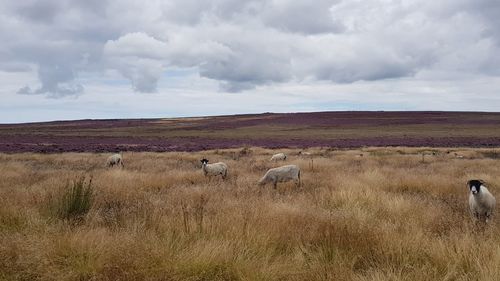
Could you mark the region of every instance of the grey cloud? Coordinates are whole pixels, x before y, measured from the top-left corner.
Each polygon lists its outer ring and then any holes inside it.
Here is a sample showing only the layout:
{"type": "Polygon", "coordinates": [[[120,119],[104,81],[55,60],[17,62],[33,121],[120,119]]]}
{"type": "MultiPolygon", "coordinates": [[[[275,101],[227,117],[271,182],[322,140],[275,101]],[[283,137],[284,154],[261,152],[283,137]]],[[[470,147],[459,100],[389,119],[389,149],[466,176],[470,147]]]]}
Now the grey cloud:
{"type": "Polygon", "coordinates": [[[168,57],[168,44],[143,33],[138,32],[124,35],[116,40],[111,40],[106,43],[104,47],[104,54],[108,67],[118,70],[123,76],[131,81],[134,91],[147,93],[156,92],[157,83],[160,78],[164,68],[163,61],[168,57]]]}
{"type": "Polygon", "coordinates": [[[497,54],[500,46],[500,3],[495,0],[394,1],[356,1],[324,0],[314,1],[254,0],[248,1],[226,0],[198,1],[193,0],[146,2],[135,0],[119,1],[29,1],[8,2],[0,11],[0,40],[5,43],[0,48],[0,69],[8,71],[22,65],[36,66],[41,87],[33,89],[26,87],[19,89],[20,94],[44,94],[51,97],[60,97],[83,94],[83,86],[78,80],[78,74],[83,72],[100,73],[107,69],[115,69],[130,82],[135,92],[155,92],[159,81],[168,68],[193,68],[199,71],[200,76],[220,82],[220,91],[237,92],[268,84],[307,80],[327,80],[336,83],[350,83],[362,80],[375,80],[412,76],[424,71],[469,73],[473,75],[499,75],[497,54]]]}
{"type": "Polygon", "coordinates": [[[235,93],[242,92],[242,91],[254,89],[259,83],[256,83],[256,81],[245,81],[239,82],[235,81],[231,81],[229,82],[220,82],[219,85],[219,89],[224,92],[235,93]]]}
{"type": "Polygon", "coordinates": [[[98,57],[93,45],[83,45],[75,43],[60,43],[39,41],[37,46],[32,42],[26,43],[16,44],[16,54],[19,60],[26,64],[31,63],[36,65],[37,73],[41,86],[33,90],[27,90],[27,87],[22,88],[18,93],[23,94],[44,94],[52,98],[59,98],[67,96],[78,96],[84,92],[84,87],[76,81],[79,72],[86,69],[91,69],[91,65],[96,63],[91,60],[96,60],[98,57]]]}
{"type": "Polygon", "coordinates": [[[60,4],[56,1],[48,1],[36,0],[34,1],[27,1],[16,8],[17,13],[24,18],[28,20],[33,21],[37,23],[43,23],[48,24],[54,21],[55,17],[59,13],[60,9],[60,4]]]}
{"type": "Polygon", "coordinates": [[[497,45],[500,46],[500,2],[495,0],[479,0],[470,5],[472,6],[469,11],[478,15],[479,19],[483,21],[486,25],[484,35],[489,37],[493,37],[497,45]]]}
{"type": "Polygon", "coordinates": [[[268,84],[274,82],[284,82],[292,79],[291,64],[287,57],[281,57],[278,55],[259,53],[255,46],[250,46],[256,49],[244,49],[228,57],[227,60],[213,60],[200,65],[200,75],[204,77],[221,81],[221,89],[231,92],[237,92],[253,88],[258,85],[268,84]]]}
{"type": "Polygon", "coordinates": [[[246,1],[234,0],[215,0],[209,1],[187,0],[183,1],[171,0],[165,3],[162,7],[162,11],[164,19],[171,22],[187,25],[196,25],[203,24],[203,21],[217,20],[242,23],[252,17],[252,20],[261,16],[265,6],[266,0],[250,0],[246,1]]]}
{"type": "Polygon", "coordinates": [[[309,0],[289,1],[276,1],[270,1],[263,13],[263,20],[267,25],[289,32],[295,32],[304,34],[337,33],[343,31],[344,29],[342,24],[334,19],[330,11],[331,7],[339,1],[335,0],[327,0],[315,1],[313,5],[309,0]]]}
{"type": "Polygon", "coordinates": [[[38,24],[40,23],[47,24],[57,24],[64,21],[68,22],[68,19],[72,17],[74,21],[76,18],[87,19],[93,15],[105,16],[109,2],[108,0],[98,1],[100,0],[75,1],[69,0],[24,0],[26,1],[10,2],[8,9],[14,14],[28,21],[32,21],[38,24]]]}
{"type": "Polygon", "coordinates": [[[65,66],[54,65],[52,66],[41,66],[38,72],[38,76],[42,84],[42,86],[34,90],[32,90],[28,85],[18,90],[18,94],[32,95],[43,94],[48,94],[48,97],[54,98],[58,98],[66,96],[73,96],[78,95],[83,93],[83,86],[79,84],[74,82],[75,76],[74,72],[70,69],[65,66]]]}
{"type": "Polygon", "coordinates": [[[13,4],[9,9],[27,19],[23,24],[22,28],[26,28],[26,38],[22,37],[13,40],[11,49],[18,60],[28,61],[38,65],[39,73],[39,79],[42,85],[37,89],[28,91],[25,87],[18,93],[39,94],[46,94],[50,97],[61,97],[69,95],[77,95],[83,93],[83,86],[75,81],[78,72],[100,72],[109,67],[110,62],[118,67],[123,76],[131,81],[134,89],[139,92],[153,92],[156,88],[156,83],[161,74],[158,66],[161,62],[154,61],[155,54],[146,53],[152,49],[146,48],[143,52],[127,57],[126,52],[119,59],[117,54],[107,58],[102,56],[102,52],[113,39],[121,38],[119,34],[128,34],[127,30],[147,28],[147,23],[151,20],[150,11],[140,11],[144,6],[137,1],[125,1],[115,2],[91,0],[93,1],[45,1],[46,7],[39,9],[40,2],[35,1],[27,2],[20,7],[13,4]],[[53,69],[52,65],[57,65],[59,69],[64,69],[73,74],[65,78],[59,71],[41,71],[53,69]],[[51,18],[44,25],[40,25],[35,22],[39,18],[51,18]]]}
{"type": "Polygon", "coordinates": [[[1,30],[4,38],[4,46],[0,53],[0,59],[5,62],[0,64],[0,69],[6,70],[10,65],[36,65],[38,77],[41,85],[33,90],[27,85],[18,91],[19,94],[46,95],[51,98],[59,98],[67,96],[78,96],[84,92],[83,86],[75,80],[79,71],[101,71],[100,54],[103,44],[94,38],[100,33],[95,31],[99,30],[108,35],[112,34],[112,28],[102,28],[103,21],[94,20],[99,12],[98,7],[102,7],[105,1],[99,3],[92,1],[73,5],[73,1],[22,1],[9,3],[2,12],[6,15],[3,19],[5,28],[1,30]],[[89,32],[93,34],[91,38],[84,35],[89,32]]]}
{"type": "Polygon", "coordinates": [[[126,58],[118,58],[114,59],[112,63],[113,67],[118,70],[121,74],[131,82],[133,90],[137,92],[148,93],[152,93],[157,91],[157,84],[159,80],[164,69],[162,63],[154,60],[148,59],[144,59],[136,57],[128,57],[126,58]]]}
{"type": "Polygon", "coordinates": [[[207,10],[210,6],[209,1],[186,0],[181,2],[173,1],[168,1],[163,5],[162,9],[163,17],[168,21],[184,24],[189,24],[191,25],[198,24],[201,20],[203,12],[207,10]]]}
{"type": "Polygon", "coordinates": [[[32,70],[32,69],[31,65],[26,63],[11,62],[7,62],[5,63],[0,63],[0,70],[2,70],[6,72],[27,72],[32,70]]]}
{"type": "Polygon", "coordinates": [[[305,34],[312,34],[338,32],[343,30],[342,25],[332,17],[330,9],[333,5],[339,2],[339,0],[317,0],[312,5],[310,1],[304,0],[287,1],[279,0],[266,1],[262,0],[241,1],[237,0],[220,0],[208,1],[187,0],[183,1],[168,1],[163,7],[163,14],[166,20],[182,24],[195,25],[203,23],[203,20],[218,19],[235,23],[240,24],[246,21],[261,21],[265,26],[278,29],[287,32],[293,32],[305,34]]]}

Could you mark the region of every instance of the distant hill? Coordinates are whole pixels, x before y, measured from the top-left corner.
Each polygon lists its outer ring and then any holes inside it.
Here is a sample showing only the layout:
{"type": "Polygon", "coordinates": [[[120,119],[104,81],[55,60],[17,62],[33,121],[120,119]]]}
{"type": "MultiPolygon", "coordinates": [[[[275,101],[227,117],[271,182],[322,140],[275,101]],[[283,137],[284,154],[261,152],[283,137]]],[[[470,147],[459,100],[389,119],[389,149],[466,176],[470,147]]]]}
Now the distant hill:
{"type": "Polygon", "coordinates": [[[500,113],[466,112],[314,112],[312,113],[273,113],[185,118],[147,119],[82,120],[0,125],[0,152],[74,152],[145,151],[195,151],[209,149],[239,147],[247,145],[272,148],[285,147],[327,147],[348,148],[366,146],[413,146],[448,147],[500,147],[500,113]]]}

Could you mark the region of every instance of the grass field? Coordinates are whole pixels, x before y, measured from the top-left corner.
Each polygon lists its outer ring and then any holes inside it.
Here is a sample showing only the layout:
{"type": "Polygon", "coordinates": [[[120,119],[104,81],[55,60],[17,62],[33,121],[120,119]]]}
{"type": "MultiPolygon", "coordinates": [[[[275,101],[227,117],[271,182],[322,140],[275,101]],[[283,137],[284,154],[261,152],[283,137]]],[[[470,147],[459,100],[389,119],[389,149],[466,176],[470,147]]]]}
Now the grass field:
{"type": "Polygon", "coordinates": [[[268,160],[275,151],[258,148],[208,151],[192,153],[175,152],[163,153],[124,153],[125,169],[105,169],[104,163],[108,154],[80,153],[46,154],[0,154],[0,280],[438,280],[500,280],[500,218],[495,216],[491,225],[485,229],[475,227],[468,214],[466,180],[473,178],[484,179],[493,195],[500,195],[500,149],[434,149],[438,155],[426,155],[423,162],[421,153],[432,149],[396,147],[353,150],[309,149],[314,155],[313,160],[300,158],[294,149],[279,150],[290,154],[287,162],[299,165],[302,170],[302,187],[296,190],[292,183],[279,185],[276,191],[269,186],[260,189],[256,183],[266,170],[276,165],[268,160]],[[92,175],[93,198],[88,213],[72,220],[61,217],[57,211],[71,183],[83,175],[89,180],[92,175]],[[229,178],[225,181],[215,178],[205,178],[201,172],[199,159],[204,157],[212,162],[223,161],[229,165],[229,178]]]}

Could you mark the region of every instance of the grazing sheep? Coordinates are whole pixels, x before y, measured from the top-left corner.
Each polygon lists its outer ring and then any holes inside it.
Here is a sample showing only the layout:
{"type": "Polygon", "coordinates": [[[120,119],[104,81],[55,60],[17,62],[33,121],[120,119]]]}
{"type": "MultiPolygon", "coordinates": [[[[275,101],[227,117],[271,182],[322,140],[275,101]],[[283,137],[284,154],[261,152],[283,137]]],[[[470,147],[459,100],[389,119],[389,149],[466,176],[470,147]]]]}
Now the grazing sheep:
{"type": "Polygon", "coordinates": [[[309,169],[312,171],[314,171],[314,154],[309,152],[301,151],[297,154],[301,157],[305,159],[309,159],[310,160],[308,164],[309,169]]]}
{"type": "Polygon", "coordinates": [[[209,160],[205,159],[200,160],[202,164],[202,170],[205,176],[214,176],[221,175],[223,180],[227,177],[228,167],[225,163],[221,162],[214,163],[212,164],[208,164],[209,160]]]}
{"type": "Polygon", "coordinates": [[[259,181],[259,185],[264,185],[272,182],[274,189],[278,188],[276,183],[281,182],[295,181],[296,185],[300,187],[300,168],[295,165],[286,165],[280,167],[269,169],[263,177],[259,181]]]}
{"type": "Polygon", "coordinates": [[[117,153],[112,155],[107,158],[106,165],[108,167],[112,167],[116,165],[120,165],[122,168],[124,167],[122,155],[121,153],[117,153]]]}
{"type": "Polygon", "coordinates": [[[478,221],[488,223],[489,219],[490,219],[496,203],[496,201],[492,194],[490,193],[484,184],[484,181],[480,180],[470,180],[466,183],[470,190],[469,201],[469,205],[472,216],[478,221]]]}
{"type": "Polygon", "coordinates": [[[300,154],[298,155],[304,157],[308,158],[306,157],[312,158],[313,154],[309,152],[301,151],[297,154],[300,154]]]}
{"type": "Polygon", "coordinates": [[[270,160],[273,161],[277,162],[278,161],[285,161],[287,157],[287,155],[283,153],[277,153],[279,154],[274,154],[271,158],[270,160]]]}

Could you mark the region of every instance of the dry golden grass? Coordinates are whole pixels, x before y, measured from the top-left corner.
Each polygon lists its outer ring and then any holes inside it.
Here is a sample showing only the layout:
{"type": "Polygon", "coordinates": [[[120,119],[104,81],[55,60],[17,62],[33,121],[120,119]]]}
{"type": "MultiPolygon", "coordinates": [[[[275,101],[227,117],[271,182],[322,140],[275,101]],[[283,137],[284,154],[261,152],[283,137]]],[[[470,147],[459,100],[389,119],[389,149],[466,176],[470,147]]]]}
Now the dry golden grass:
{"type": "Polygon", "coordinates": [[[493,194],[500,195],[500,167],[498,151],[466,149],[458,150],[461,159],[441,148],[438,155],[426,155],[423,163],[421,152],[432,150],[421,148],[371,148],[343,151],[310,149],[315,155],[313,160],[297,157],[298,150],[280,150],[289,153],[289,163],[298,164],[302,170],[302,188],[297,190],[292,183],[279,185],[277,192],[270,186],[261,189],[255,184],[268,168],[278,165],[267,160],[277,151],[251,148],[251,153],[242,153],[238,150],[209,151],[196,153],[124,153],[125,169],[105,169],[104,163],[108,154],[70,153],[48,155],[32,154],[0,154],[0,280],[434,280],[500,280],[500,218],[496,215],[491,226],[483,230],[476,229],[468,215],[466,180],[473,178],[484,178],[493,194]],[[82,175],[93,176],[95,200],[90,211],[81,224],[71,224],[54,216],[49,209],[50,204],[59,197],[69,181],[77,179],[82,175]],[[203,177],[198,160],[204,157],[216,162],[223,161],[230,166],[228,181],[203,177]]]}

